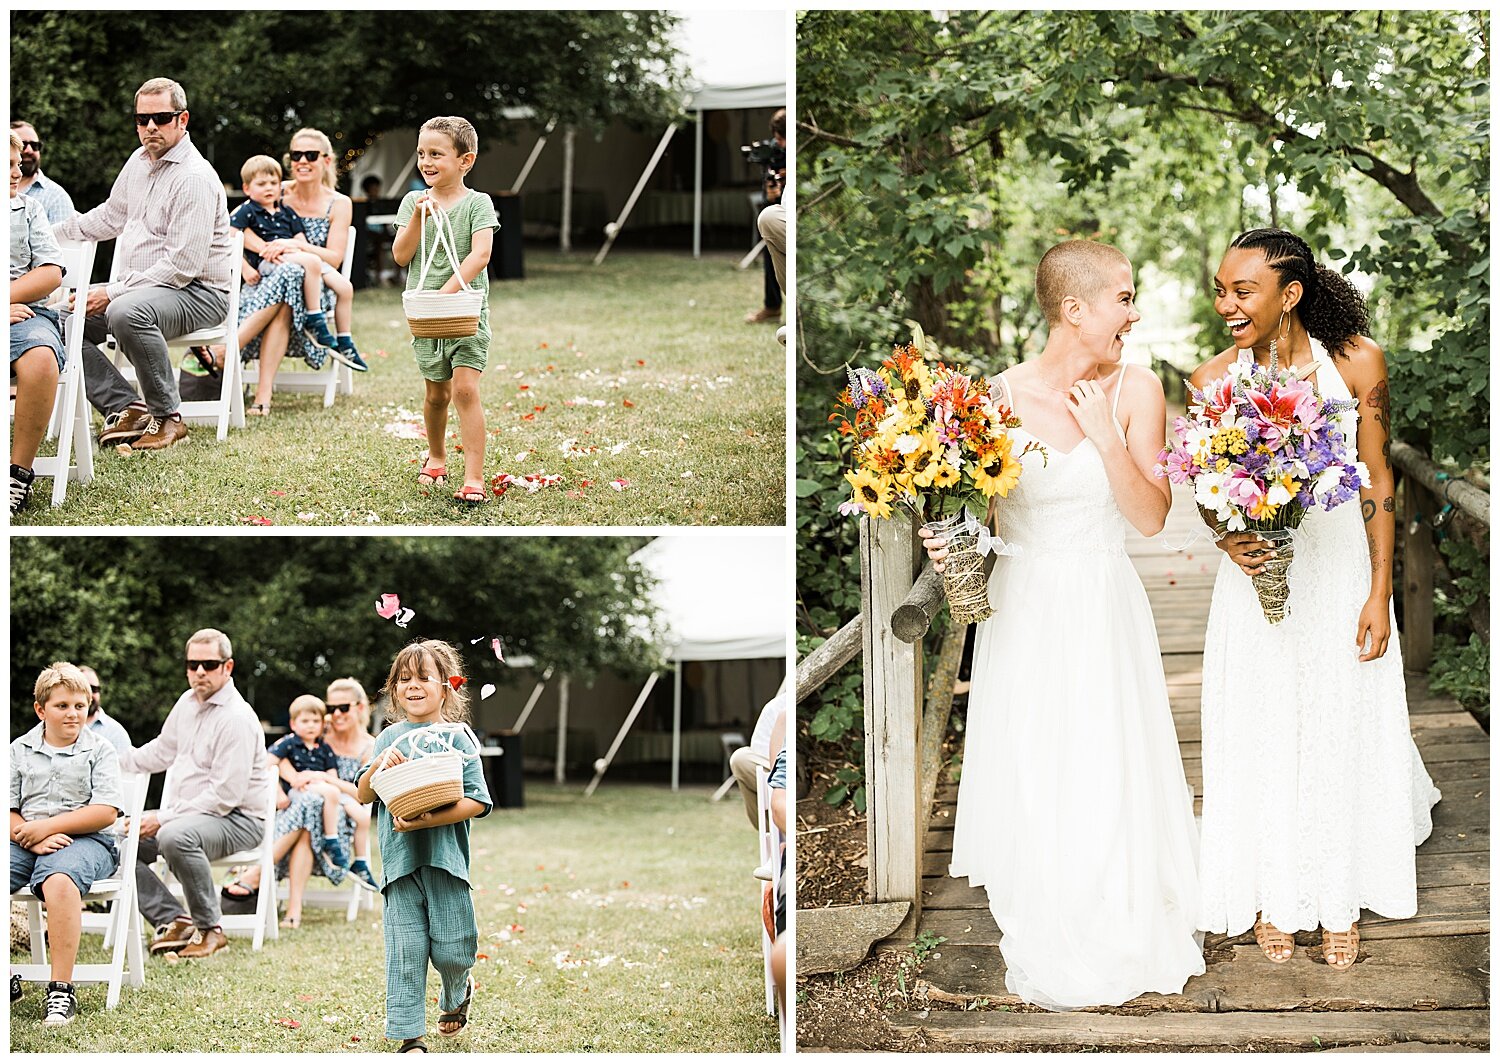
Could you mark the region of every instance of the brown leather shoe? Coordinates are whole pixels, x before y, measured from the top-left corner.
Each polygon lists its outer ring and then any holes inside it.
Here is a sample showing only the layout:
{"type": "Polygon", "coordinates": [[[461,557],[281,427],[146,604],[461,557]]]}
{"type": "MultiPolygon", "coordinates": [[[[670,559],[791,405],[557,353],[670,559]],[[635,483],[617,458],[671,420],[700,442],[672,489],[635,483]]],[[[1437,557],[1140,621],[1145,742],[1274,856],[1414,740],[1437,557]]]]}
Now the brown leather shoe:
{"type": "Polygon", "coordinates": [[[129,407],[123,411],[107,416],[98,440],[101,446],[132,443],[147,432],[151,419],[150,415],[146,410],[129,407]]]}
{"type": "Polygon", "coordinates": [[[159,450],[168,448],[187,439],[187,428],[179,416],[164,418],[153,417],[144,434],[131,445],[131,450],[159,450]]]}
{"type": "Polygon", "coordinates": [[[228,946],[227,938],[219,927],[215,927],[205,931],[199,931],[194,937],[192,943],[178,953],[182,959],[194,959],[206,957],[228,946]]]}
{"type": "Polygon", "coordinates": [[[149,949],[152,954],[178,951],[190,945],[195,933],[195,926],[190,922],[173,922],[157,930],[149,949]]]}
{"type": "Polygon", "coordinates": [[[779,320],[781,316],[780,310],[774,310],[768,307],[762,306],[761,308],[746,315],[745,322],[751,324],[775,321],[779,320]]]}

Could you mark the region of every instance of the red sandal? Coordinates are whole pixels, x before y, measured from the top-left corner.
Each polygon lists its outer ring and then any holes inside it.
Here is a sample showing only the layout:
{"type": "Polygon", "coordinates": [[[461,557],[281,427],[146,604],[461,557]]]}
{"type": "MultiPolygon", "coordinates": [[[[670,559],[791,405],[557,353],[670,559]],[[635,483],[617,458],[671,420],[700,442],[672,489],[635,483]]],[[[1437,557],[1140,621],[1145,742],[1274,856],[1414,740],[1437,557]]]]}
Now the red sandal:
{"type": "Polygon", "coordinates": [[[488,497],[482,486],[464,485],[453,497],[455,501],[466,506],[473,507],[481,506],[487,503],[488,497]]]}
{"type": "Polygon", "coordinates": [[[420,466],[417,481],[422,487],[440,486],[446,484],[446,466],[439,464],[429,464],[430,456],[430,451],[423,451],[419,460],[420,466]]]}

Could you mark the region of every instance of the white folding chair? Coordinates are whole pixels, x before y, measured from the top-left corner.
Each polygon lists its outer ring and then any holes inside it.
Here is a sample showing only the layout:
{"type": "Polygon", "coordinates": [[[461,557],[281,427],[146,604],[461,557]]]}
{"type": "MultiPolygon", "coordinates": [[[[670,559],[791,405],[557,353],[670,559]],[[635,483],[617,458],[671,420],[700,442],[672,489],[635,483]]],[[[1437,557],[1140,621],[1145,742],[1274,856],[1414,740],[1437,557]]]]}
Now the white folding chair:
{"type": "MultiPolygon", "coordinates": [[[[58,507],[65,499],[68,482],[89,483],[93,477],[93,454],[88,407],[85,393],[82,354],[84,314],[69,314],[64,329],[65,364],[60,374],[46,438],[59,440],[56,456],[36,457],[33,463],[33,473],[53,479],[51,504],[58,507]]],[[[65,305],[68,294],[86,295],[97,246],[94,241],[72,242],[59,241],[64,259],[64,276],[60,291],[65,305]]],[[[13,423],[15,402],[13,397],[7,407],[9,420],[13,423]]]]}
{"type": "MultiPolygon", "coordinates": [[[[228,279],[228,303],[224,322],[168,339],[169,361],[173,350],[222,343],[226,349],[222,372],[220,394],[217,399],[181,402],[180,412],[185,422],[216,425],[218,440],[226,440],[229,427],[244,428],[245,419],[238,339],[238,315],[242,281],[240,266],[243,253],[243,230],[232,229],[230,271],[228,279]]],[[[136,373],[111,336],[106,342],[113,349],[115,365],[128,381],[136,381],[136,373]]],[[[121,246],[117,239],[110,279],[116,279],[121,268],[121,246]]]]}
{"type": "MultiPolygon", "coordinates": [[[[345,889],[329,885],[327,889],[303,890],[303,908],[343,909],[348,922],[356,921],[361,910],[372,912],[375,908],[374,900],[376,894],[355,883],[352,873],[345,876],[345,889]]],[[[284,901],[288,899],[290,886],[288,882],[284,881],[278,883],[278,900],[284,901]]],[[[315,838],[311,841],[315,846],[319,840],[315,838]]]]}
{"type": "MultiPolygon", "coordinates": [[[[330,355],[321,370],[295,369],[295,362],[288,360],[279,367],[272,391],[303,392],[323,392],[323,404],[325,408],[333,405],[336,394],[353,395],[353,370],[330,355]]],[[[351,224],[340,273],[346,279],[351,278],[354,255],[356,227],[351,224]]],[[[245,363],[241,371],[242,384],[248,389],[257,385],[259,377],[259,361],[245,363]]]]}
{"type": "MultiPolygon", "coordinates": [[[[122,983],[137,987],[144,984],[144,954],[135,883],[135,873],[140,835],[140,821],[146,799],[148,776],[127,774],[121,779],[123,801],[129,824],[116,873],[109,878],[96,881],[85,898],[85,903],[100,901],[108,903],[108,912],[99,923],[85,913],[83,930],[105,929],[105,949],[111,953],[107,963],[74,965],[73,983],[104,983],[108,985],[106,1007],[113,1010],[118,1004],[122,983]]],[[[43,903],[27,889],[11,895],[11,903],[25,903],[28,908],[32,964],[11,964],[11,973],[27,981],[46,982],[51,976],[47,959],[43,903]]]]}
{"type": "MultiPolygon", "coordinates": [[[[275,822],[275,800],[279,782],[273,772],[270,779],[266,819],[260,843],[253,848],[237,851],[210,861],[211,867],[259,866],[262,888],[258,891],[256,911],[245,914],[221,914],[220,926],[226,935],[248,935],[252,937],[252,950],[259,950],[267,937],[275,940],[278,936],[276,893],[274,888],[265,888],[265,884],[275,882],[275,864],[273,853],[275,822]]],[[[182,896],[181,887],[170,874],[163,858],[157,858],[163,880],[175,895],[182,896]]],[[[164,785],[163,804],[168,803],[173,787],[173,772],[169,767],[164,785]]]]}

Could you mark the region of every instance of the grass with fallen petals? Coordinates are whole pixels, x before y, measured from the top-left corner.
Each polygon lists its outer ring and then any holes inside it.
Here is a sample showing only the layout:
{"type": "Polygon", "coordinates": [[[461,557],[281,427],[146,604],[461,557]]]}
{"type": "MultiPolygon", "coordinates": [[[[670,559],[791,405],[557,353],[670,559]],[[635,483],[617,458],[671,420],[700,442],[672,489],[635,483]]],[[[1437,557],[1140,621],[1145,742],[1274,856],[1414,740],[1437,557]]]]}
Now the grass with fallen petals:
{"type": "Polygon", "coordinates": [[[252,418],[220,444],[212,427],[191,425],[189,442],[159,454],[96,453],[94,482],[71,485],[63,507],[49,508],[50,481],[42,480],[17,525],[241,525],[307,526],[781,525],[785,518],[785,353],[769,325],[746,325],[743,315],[760,304],[760,270],[735,271],[733,255],[709,255],[696,262],[682,253],[616,253],[598,268],[586,256],[530,251],[525,281],[494,282],[490,296],[491,349],[481,389],[487,428],[486,477],[546,473],[562,479],[531,494],[518,485],[475,511],[451,500],[462,478],[456,418],[450,418],[449,486],[424,493],[415,480],[423,439],[403,437],[421,424],[422,383],[413,362],[398,290],[357,292],[353,333],[373,370],[355,377],[355,392],[324,410],[320,395],[278,392],[269,418],[252,418]]]}

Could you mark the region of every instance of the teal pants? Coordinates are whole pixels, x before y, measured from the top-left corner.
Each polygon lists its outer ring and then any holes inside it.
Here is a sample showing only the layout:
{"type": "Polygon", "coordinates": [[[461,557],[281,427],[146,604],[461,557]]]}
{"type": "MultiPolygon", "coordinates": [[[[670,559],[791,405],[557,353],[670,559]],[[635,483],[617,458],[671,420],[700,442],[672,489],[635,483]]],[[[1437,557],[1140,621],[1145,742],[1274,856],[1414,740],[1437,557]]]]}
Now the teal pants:
{"type": "Polygon", "coordinates": [[[383,892],[387,982],[386,1037],[398,1040],[425,1035],[427,971],[429,960],[441,978],[440,1011],[452,1011],[462,1003],[467,991],[467,977],[476,960],[478,932],[468,884],[441,869],[425,866],[386,884],[383,892]]]}

